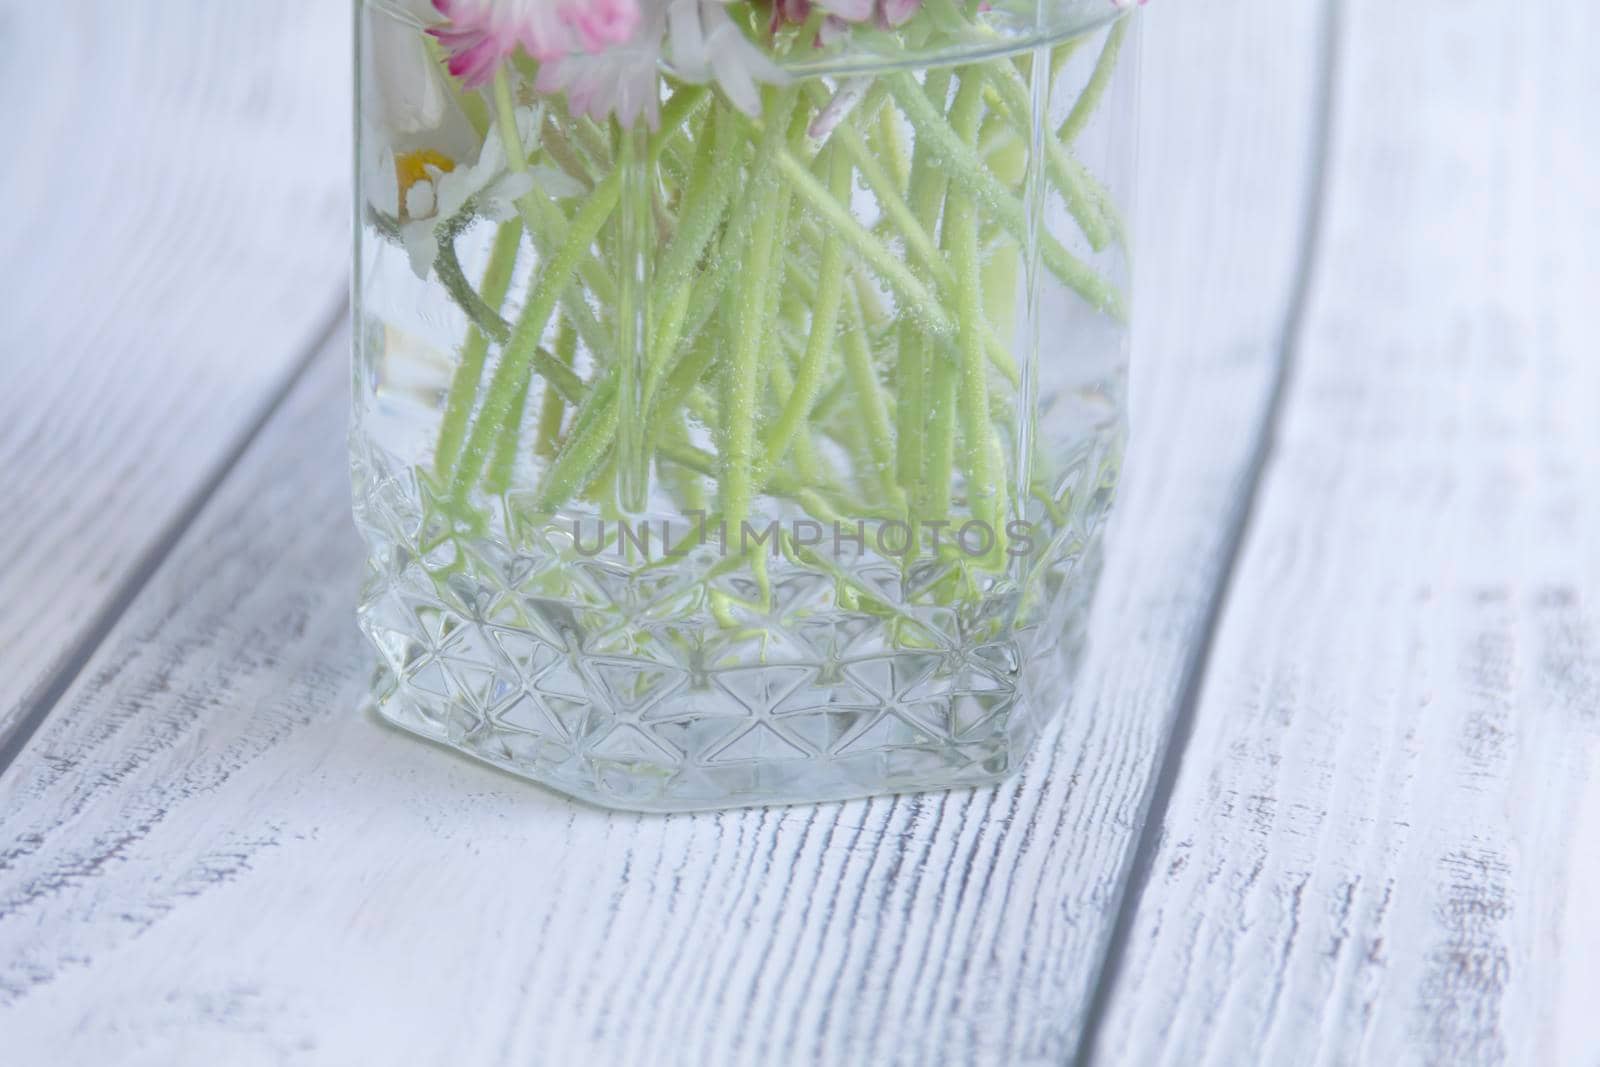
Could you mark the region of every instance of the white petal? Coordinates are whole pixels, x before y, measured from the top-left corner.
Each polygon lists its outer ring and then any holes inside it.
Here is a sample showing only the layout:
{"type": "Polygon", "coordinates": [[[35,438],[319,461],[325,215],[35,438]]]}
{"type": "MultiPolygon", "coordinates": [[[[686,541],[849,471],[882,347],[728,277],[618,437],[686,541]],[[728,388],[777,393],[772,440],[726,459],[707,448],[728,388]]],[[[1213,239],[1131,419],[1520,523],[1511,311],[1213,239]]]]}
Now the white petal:
{"type": "Polygon", "coordinates": [[[416,181],[407,191],[405,201],[407,214],[410,218],[419,220],[428,218],[434,215],[437,204],[433,183],[426,181],[416,181]]]}
{"type": "Polygon", "coordinates": [[[760,113],[761,103],[759,91],[755,83],[742,68],[733,67],[714,61],[714,65],[717,69],[717,80],[723,90],[734,105],[749,116],[756,116],[760,113]]]}
{"type": "Polygon", "coordinates": [[[384,124],[396,133],[413,134],[435,129],[443,123],[448,107],[448,97],[438,69],[428,54],[424,37],[418,29],[390,16],[374,11],[369,13],[371,44],[363,51],[371,56],[379,106],[384,124]]]}
{"type": "Polygon", "coordinates": [[[505,221],[516,213],[515,203],[535,189],[535,178],[529,173],[507,175],[493,183],[480,197],[479,209],[487,216],[497,221],[505,221]]]}
{"type": "Polygon", "coordinates": [[[747,114],[756,115],[761,110],[758,83],[782,84],[787,77],[768,56],[742,33],[722,5],[714,0],[699,0],[699,15],[712,74],[730,100],[747,114]]]}
{"type": "Polygon", "coordinates": [[[444,176],[438,183],[436,197],[436,214],[444,218],[449,218],[458,213],[486,182],[481,180],[476,168],[462,168],[444,176]]]}
{"type": "Polygon", "coordinates": [[[533,152],[540,144],[540,131],[545,112],[545,107],[541,104],[533,107],[521,107],[515,112],[519,138],[524,150],[524,159],[533,152]]]}
{"type": "Polygon", "coordinates": [[[498,173],[504,168],[506,160],[503,141],[497,127],[490,129],[485,138],[476,163],[470,169],[493,175],[498,173]]]}
{"type": "Polygon", "coordinates": [[[438,256],[439,248],[435,225],[432,221],[407,223],[401,230],[402,241],[407,252],[412,269],[419,279],[427,279],[438,256]]]}
{"type": "Polygon", "coordinates": [[[363,178],[369,203],[379,212],[390,217],[398,217],[400,213],[398,178],[395,156],[391,149],[385,148],[380,155],[375,172],[366,173],[363,178]]]}
{"type": "Polygon", "coordinates": [[[531,183],[550,197],[556,199],[564,199],[580,195],[586,191],[585,186],[564,171],[547,164],[540,164],[531,169],[531,183]]]}
{"type": "Polygon", "coordinates": [[[701,19],[699,0],[671,0],[667,9],[668,35],[671,42],[671,57],[674,65],[686,79],[704,82],[709,76],[709,48],[701,19]]]}

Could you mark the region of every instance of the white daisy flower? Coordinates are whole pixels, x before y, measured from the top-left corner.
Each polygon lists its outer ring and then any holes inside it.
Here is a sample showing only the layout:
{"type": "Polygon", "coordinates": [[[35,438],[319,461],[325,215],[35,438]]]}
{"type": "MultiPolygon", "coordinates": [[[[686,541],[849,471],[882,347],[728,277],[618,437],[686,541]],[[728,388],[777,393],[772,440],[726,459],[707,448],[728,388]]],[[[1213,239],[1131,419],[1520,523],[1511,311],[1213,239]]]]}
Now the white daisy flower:
{"type": "MultiPolygon", "coordinates": [[[[462,168],[447,156],[429,149],[396,153],[393,148],[383,147],[375,178],[368,182],[370,204],[381,217],[396,220],[400,240],[419,279],[428,277],[440,252],[440,230],[470,208],[474,216],[501,222],[516,216],[516,202],[537,188],[556,200],[581,194],[584,186],[559,169],[541,163],[520,174],[510,170],[500,137],[485,137],[477,161],[462,168]]],[[[519,108],[516,114],[518,134],[526,152],[537,146],[537,133],[543,117],[542,108],[519,108]]]]}

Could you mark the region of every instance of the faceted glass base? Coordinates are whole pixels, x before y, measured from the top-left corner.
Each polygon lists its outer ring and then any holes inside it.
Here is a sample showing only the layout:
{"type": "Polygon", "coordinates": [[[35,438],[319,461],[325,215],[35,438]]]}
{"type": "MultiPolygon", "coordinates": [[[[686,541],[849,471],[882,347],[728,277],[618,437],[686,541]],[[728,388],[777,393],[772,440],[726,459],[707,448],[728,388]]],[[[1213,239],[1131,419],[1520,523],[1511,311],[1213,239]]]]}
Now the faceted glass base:
{"type": "Polygon", "coordinates": [[[1033,626],[1015,627],[1019,593],[1005,582],[964,608],[916,604],[913,589],[937,580],[938,562],[910,568],[866,556],[852,569],[852,578],[902,607],[890,618],[850,609],[837,601],[838,578],[785,560],[772,562],[770,608],[731,627],[713,618],[706,603],[713,590],[749,597],[737,575],[710,578],[696,560],[650,572],[609,560],[573,560],[570,553],[516,554],[481,541],[444,580],[403,549],[375,555],[361,610],[362,627],[382,654],[372,689],[377,714],[398,726],[599,806],[664,811],[821,801],[992,783],[1019,769],[1045,721],[1066,699],[1087,603],[1071,589],[1092,589],[1092,559],[1063,567],[1074,578],[1033,626]],[[1047,695],[1048,708],[1019,699],[1019,691],[1047,695]],[[1041,633],[1057,635],[1038,648],[1041,633]]]}
{"type": "Polygon", "coordinates": [[[517,729],[493,724],[452,736],[452,725],[429,717],[423,708],[400,697],[391,675],[374,683],[374,691],[390,693],[374,709],[382,719],[407,731],[589,803],[618,810],[670,812],[837,801],[882,794],[939,790],[996,783],[1019,769],[1032,741],[940,742],[888,711],[843,711],[836,717],[843,739],[842,747],[862,750],[828,757],[794,751],[779,729],[751,725],[699,766],[660,759],[648,731],[624,730],[609,754],[576,758],[558,742],[542,742],[517,729]],[[906,744],[892,744],[897,734],[906,744]]]}

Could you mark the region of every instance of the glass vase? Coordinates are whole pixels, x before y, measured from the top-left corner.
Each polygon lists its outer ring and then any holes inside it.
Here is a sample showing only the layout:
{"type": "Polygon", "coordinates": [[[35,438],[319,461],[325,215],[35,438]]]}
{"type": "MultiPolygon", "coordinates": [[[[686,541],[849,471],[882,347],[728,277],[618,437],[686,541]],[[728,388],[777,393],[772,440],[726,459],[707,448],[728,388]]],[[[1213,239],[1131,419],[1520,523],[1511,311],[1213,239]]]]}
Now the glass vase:
{"type": "Polygon", "coordinates": [[[369,550],[359,623],[380,654],[372,700],[387,721],[574,796],[606,806],[661,811],[824,800],[994,782],[1015,770],[1070,691],[1125,445],[1129,294],[1126,216],[1135,150],[1135,17],[1105,1],[1026,6],[926,3],[852,24],[809,6],[678,1],[713,29],[732,25],[738,46],[694,67],[679,37],[646,72],[593,78],[515,49],[487,73],[429,4],[369,0],[357,4],[359,157],[352,448],[356,518],[369,550]],[[714,58],[748,53],[747,68],[721,69],[714,58]]]}

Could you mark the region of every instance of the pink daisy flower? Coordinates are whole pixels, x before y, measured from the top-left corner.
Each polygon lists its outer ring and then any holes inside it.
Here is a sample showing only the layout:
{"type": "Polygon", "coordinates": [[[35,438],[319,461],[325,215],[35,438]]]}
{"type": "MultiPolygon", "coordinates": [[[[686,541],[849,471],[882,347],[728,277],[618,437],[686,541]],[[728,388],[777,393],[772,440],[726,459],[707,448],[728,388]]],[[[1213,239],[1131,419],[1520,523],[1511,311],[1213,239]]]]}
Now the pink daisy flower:
{"type": "Polygon", "coordinates": [[[576,54],[592,54],[629,40],[641,19],[636,0],[433,0],[434,6],[449,22],[430,30],[449,54],[449,71],[471,89],[490,82],[500,66],[521,47],[534,59],[545,62],[576,54]]]}

